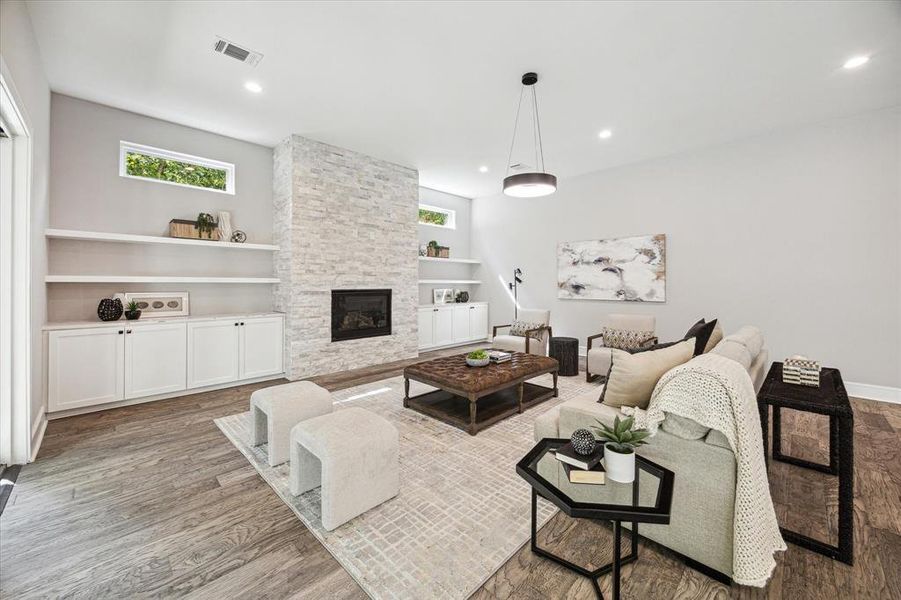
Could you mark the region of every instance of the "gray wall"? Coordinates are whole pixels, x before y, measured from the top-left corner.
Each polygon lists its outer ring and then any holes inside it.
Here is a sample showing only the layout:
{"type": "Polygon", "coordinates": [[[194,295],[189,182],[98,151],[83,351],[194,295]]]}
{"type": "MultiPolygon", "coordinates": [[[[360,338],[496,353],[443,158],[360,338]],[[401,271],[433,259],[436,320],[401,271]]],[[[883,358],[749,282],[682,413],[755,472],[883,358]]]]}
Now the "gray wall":
{"type": "MultiPolygon", "coordinates": [[[[471,253],[471,199],[454,195],[424,187],[419,187],[420,203],[456,211],[456,229],[450,229],[420,224],[418,225],[420,246],[425,245],[432,240],[450,248],[450,257],[455,258],[476,258],[471,253]]],[[[474,267],[465,265],[420,263],[420,278],[425,279],[447,278],[454,279],[475,279],[474,267]]],[[[432,304],[432,289],[439,287],[449,287],[469,291],[473,301],[478,299],[480,286],[442,284],[438,285],[419,286],[420,304],[432,304]]]]}
{"type": "MultiPolygon", "coordinates": [[[[62,95],[52,94],[51,127],[50,226],[56,228],[166,236],[171,218],[194,218],[200,212],[231,211],[234,226],[247,232],[249,242],[270,243],[272,234],[272,149],[62,95]],[[119,177],[119,140],[139,143],[236,164],[236,193],[231,195],[119,177]]],[[[115,274],[199,276],[268,276],[272,271],[272,253],[165,246],[145,246],[53,240],[50,245],[49,268],[53,274],[115,274]]],[[[271,309],[271,288],[267,285],[156,285],[114,284],[108,285],[50,284],[48,293],[49,321],[94,319],[98,299],[119,291],[187,290],[191,293],[192,313],[200,314],[271,309]]]]}
{"type": "Polygon", "coordinates": [[[46,408],[44,378],[42,366],[42,341],[41,328],[46,319],[46,289],[44,278],[47,272],[47,246],[43,233],[48,221],[49,202],[48,185],[50,154],[50,91],[26,6],[23,2],[4,0],[0,5],[0,54],[11,78],[19,109],[24,112],[31,136],[32,150],[31,213],[31,320],[32,333],[31,413],[33,433],[40,423],[46,408]]]}
{"type": "Polygon", "coordinates": [[[699,317],[720,317],[727,332],[749,323],[761,327],[774,360],[801,352],[842,370],[846,381],[895,387],[901,386],[901,188],[899,141],[901,110],[892,109],[763,136],[713,148],[562,180],[556,195],[538,199],[486,198],[473,201],[473,252],[485,261],[482,274],[494,324],[512,318],[512,302],[498,279],[517,265],[525,271],[525,282],[519,293],[521,306],[551,308],[554,334],[584,338],[599,331],[602,317],[611,311],[656,314],[660,340],[677,339],[699,317]],[[556,247],[558,242],[659,233],[667,234],[667,302],[663,304],[558,299],[556,287],[556,247]]]}

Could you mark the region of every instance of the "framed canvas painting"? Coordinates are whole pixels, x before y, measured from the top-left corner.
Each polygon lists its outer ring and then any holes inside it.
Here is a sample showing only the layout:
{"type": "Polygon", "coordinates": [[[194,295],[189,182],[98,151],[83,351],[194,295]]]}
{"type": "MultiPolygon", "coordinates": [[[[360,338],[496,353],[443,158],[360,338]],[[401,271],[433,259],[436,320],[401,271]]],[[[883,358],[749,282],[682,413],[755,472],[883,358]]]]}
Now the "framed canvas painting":
{"type": "Polygon", "coordinates": [[[666,234],[657,234],[610,239],[568,242],[558,244],[558,297],[564,299],[584,299],[647,302],[666,302],[666,234]]]}

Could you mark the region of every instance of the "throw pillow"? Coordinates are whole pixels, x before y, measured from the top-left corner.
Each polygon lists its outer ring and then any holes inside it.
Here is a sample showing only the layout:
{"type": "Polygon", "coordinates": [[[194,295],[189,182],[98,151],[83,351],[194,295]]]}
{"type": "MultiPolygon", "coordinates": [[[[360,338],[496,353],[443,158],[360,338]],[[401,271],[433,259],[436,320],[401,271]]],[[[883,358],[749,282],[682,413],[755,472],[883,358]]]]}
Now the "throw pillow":
{"type": "MultiPolygon", "coordinates": [[[[535,323],[524,321],[516,320],[511,324],[510,331],[510,335],[521,337],[526,337],[527,331],[535,329],[545,326],[543,323],[535,323]]],[[[529,337],[530,337],[539,341],[542,339],[536,333],[532,333],[529,337]]]]}
{"type": "Polygon", "coordinates": [[[637,350],[648,340],[654,336],[653,331],[630,330],[624,330],[606,327],[602,327],[602,334],[605,347],[623,350],[637,350]]]}
{"type": "Polygon", "coordinates": [[[667,348],[682,342],[683,340],[678,340],[671,342],[659,343],[648,346],[643,346],[639,348],[635,349],[625,350],[633,354],[667,348]]]}
{"type": "Polygon", "coordinates": [[[703,353],[708,353],[723,339],[724,333],[723,329],[720,323],[716,319],[716,324],[706,345],[705,345],[703,353]]]}
{"type": "Polygon", "coordinates": [[[633,354],[617,349],[611,349],[612,363],[602,397],[603,403],[611,407],[631,406],[646,409],[654,388],[661,377],[669,370],[690,360],[695,346],[694,340],[687,340],[669,347],[654,351],[650,351],[633,354]]]}
{"type": "Polygon", "coordinates": [[[702,318],[688,330],[683,339],[695,338],[695,344],[694,357],[702,354],[708,342],[717,323],[717,319],[707,322],[702,318]]]}

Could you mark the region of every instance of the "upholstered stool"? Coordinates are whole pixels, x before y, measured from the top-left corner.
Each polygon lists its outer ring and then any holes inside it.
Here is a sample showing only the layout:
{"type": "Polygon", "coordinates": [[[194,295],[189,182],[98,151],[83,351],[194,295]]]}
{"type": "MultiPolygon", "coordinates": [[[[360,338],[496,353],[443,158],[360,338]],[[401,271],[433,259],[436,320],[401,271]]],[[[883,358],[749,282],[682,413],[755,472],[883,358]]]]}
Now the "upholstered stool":
{"type": "Polygon", "coordinates": [[[321,486],[321,519],[323,527],[330,531],[397,495],[399,490],[398,435],[396,428],[384,418],[361,408],[353,407],[303,421],[295,425],[291,433],[290,460],[290,491],[295,496],[321,486]]]}
{"type": "Polygon", "coordinates": [[[268,461],[270,466],[275,466],[288,460],[291,429],[299,422],[332,412],[333,405],[330,392],[307,380],[287,384],[265,388],[253,392],[250,399],[251,417],[253,421],[252,432],[252,445],[257,446],[268,442],[268,461]]]}

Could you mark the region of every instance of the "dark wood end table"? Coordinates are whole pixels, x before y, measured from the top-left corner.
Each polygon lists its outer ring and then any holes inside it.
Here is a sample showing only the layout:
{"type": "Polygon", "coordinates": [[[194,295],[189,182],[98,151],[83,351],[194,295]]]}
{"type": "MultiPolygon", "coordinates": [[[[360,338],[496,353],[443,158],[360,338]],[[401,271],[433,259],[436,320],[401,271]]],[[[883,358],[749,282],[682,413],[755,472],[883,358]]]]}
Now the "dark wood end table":
{"type": "Polygon", "coordinates": [[[785,383],[782,379],[782,362],[774,362],[758,394],[758,406],[760,415],[765,457],[767,456],[769,407],[773,407],[773,422],[772,459],[778,461],[838,476],[838,545],[835,546],[780,527],[784,540],[853,566],[853,498],[854,494],[853,453],[853,413],[839,369],[823,368],[820,373],[820,386],[816,387],[785,383]],[[822,414],[829,417],[829,464],[817,463],[784,454],[781,449],[781,412],[783,408],[822,414]]]}
{"type": "Polygon", "coordinates": [[[551,337],[549,341],[549,356],[557,360],[559,364],[559,370],[558,374],[561,376],[573,376],[578,375],[578,347],[579,339],[570,337],[551,337]]]}
{"type": "Polygon", "coordinates": [[[448,356],[411,365],[404,369],[405,386],[404,407],[412,409],[464,430],[473,435],[499,421],[558,395],[558,364],[556,360],[544,356],[514,352],[511,361],[479,367],[468,367],[464,355],[448,356]],[[413,397],[409,396],[410,380],[420,382],[439,389],[413,397]],[[547,387],[526,381],[549,373],[553,375],[553,387],[547,387]]]}
{"type": "Polygon", "coordinates": [[[530,484],[532,491],[531,516],[531,549],[533,553],[548,559],[590,580],[597,597],[604,598],[597,580],[601,576],[611,572],[613,579],[613,600],[620,599],[620,575],[622,566],[636,560],[638,556],[638,523],[669,524],[670,520],[675,475],[672,472],[636,454],[636,475],[634,483],[620,483],[609,480],[604,485],[574,484],[562,479],[557,486],[539,474],[539,465],[551,461],[552,466],[559,467],[559,463],[553,453],[560,447],[568,443],[568,439],[544,438],[516,466],[517,473],[530,484]],[[569,517],[612,521],[614,536],[612,562],[593,570],[577,565],[538,546],[537,541],[537,499],[539,495],[551,502],[569,517]],[[631,547],[628,556],[621,555],[622,522],[631,523],[630,539],[631,547]],[[640,482],[645,487],[643,492],[639,487],[640,482]]]}

